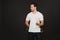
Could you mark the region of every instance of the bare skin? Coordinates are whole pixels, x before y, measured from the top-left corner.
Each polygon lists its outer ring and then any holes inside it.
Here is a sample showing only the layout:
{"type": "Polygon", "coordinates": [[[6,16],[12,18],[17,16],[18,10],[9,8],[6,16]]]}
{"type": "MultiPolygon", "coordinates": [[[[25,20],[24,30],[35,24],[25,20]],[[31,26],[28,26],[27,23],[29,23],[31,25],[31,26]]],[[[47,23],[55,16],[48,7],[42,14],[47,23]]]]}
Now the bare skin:
{"type": "Polygon", "coordinates": [[[44,24],[44,20],[42,20],[38,23],[36,23],[36,25],[43,26],[44,24]]]}
{"type": "Polygon", "coordinates": [[[25,20],[25,23],[28,28],[30,24],[28,23],[30,22],[25,20]]]}

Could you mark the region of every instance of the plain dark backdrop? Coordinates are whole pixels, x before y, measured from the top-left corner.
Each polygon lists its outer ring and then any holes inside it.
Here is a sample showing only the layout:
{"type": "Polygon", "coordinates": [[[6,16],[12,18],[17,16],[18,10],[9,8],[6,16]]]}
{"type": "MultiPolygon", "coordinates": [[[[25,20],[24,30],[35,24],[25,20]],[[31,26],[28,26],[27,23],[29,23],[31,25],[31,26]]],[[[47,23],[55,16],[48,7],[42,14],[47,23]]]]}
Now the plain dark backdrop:
{"type": "Polygon", "coordinates": [[[25,19],[25,18],[28,12],[29,13],[30,12],[29,8],[29,4],[32,2],[37,2],[38,6],[38,10],[44,15],[45,23],[45,25],[43,27],[44,33],[43,34],[43,38],[42,36],[43,40],[60,40],[59,35],[60,37],[60,33],[59,28],[60,30],[59,22],[60,18],[59,20],[59,12],[60,14],[59,9],[60,9],[59,2],[58,0],[7,0],[3,1],[1,0],[0,3],[0,11],[1,9],[0,14],[0,25],[1,23],[0,27],[0,31],[1,35],[0,33],[1,36],[1,40],[5,39],[3,40],[7,39],[5,40],[27,40],[28,37],[26,36],[28,35],[27,32],[27,28],[25,24],[24,25],[25,19]]]}

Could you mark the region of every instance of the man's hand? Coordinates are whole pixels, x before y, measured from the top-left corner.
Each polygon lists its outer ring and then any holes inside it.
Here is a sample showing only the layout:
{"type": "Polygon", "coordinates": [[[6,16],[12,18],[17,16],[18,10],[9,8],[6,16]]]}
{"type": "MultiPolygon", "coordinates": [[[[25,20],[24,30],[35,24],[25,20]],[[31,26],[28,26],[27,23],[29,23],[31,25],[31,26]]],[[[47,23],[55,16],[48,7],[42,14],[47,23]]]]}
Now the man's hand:
{"type": "Polygon", "coordinates": [[[42,20],[38,23],[37,21],[36,25],[41,26],[45,25],[44,24],[44,20],[42,20]]]}
{"type": "Polygon", "coordinates": [[[36,25],[40,26],[40,23],[36,23],[36,25]]]}
{"type": "Polygon", "coordinates": [[[45,31],[42,29],[41,32],[42,33],[45,31]]]}

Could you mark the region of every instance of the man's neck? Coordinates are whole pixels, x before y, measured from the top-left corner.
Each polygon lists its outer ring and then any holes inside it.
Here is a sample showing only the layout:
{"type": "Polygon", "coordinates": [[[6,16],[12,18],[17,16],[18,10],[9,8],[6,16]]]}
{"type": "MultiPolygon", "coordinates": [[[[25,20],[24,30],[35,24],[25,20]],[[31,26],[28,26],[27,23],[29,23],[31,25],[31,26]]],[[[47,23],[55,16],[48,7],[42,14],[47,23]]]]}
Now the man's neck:
{"type": "Polygon", "coordinates": [[[38,11],[36,10],[32,12],[34,13],[32,14],[34,14],[38,11]]]}

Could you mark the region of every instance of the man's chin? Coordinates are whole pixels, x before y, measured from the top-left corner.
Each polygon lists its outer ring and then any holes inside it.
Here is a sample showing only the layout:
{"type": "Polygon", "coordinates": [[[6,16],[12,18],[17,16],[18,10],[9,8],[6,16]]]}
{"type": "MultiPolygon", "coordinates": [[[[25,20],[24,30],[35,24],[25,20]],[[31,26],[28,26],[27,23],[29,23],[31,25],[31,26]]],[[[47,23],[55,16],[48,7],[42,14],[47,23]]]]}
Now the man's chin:
{"type": "Polygon", "coordinates": [[[30,12],[35,12],[33,10],[30,12]]]}

